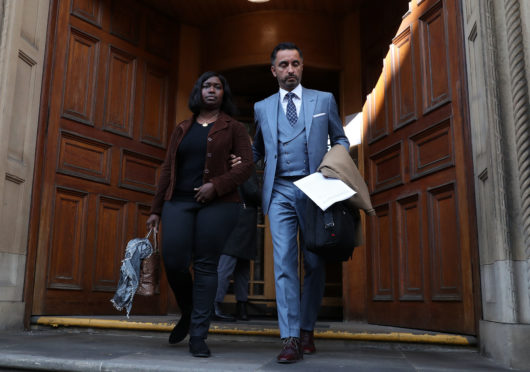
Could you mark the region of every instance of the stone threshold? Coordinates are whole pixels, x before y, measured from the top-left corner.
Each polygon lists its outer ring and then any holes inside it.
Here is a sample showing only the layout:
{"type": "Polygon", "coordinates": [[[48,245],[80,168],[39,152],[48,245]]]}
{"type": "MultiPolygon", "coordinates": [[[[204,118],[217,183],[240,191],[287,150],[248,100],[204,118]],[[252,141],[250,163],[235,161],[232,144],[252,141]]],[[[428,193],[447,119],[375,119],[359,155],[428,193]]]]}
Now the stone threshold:
{"type": "MultiPolygon", "coordinates": [[[[362,322],[337,322],[317,322],[314,337],[318,339],[327,339],[406,343],[431,344],[463,346],[477,346],[477,340],[475,336],[445,333],[366,324],[362,322]]],[[[171,332],[177,320],[174,316],[133,316],[129,318],[121,316],[33,316],[31,319],[32,325],[38,326],[61,327],[94,328],[138,331],[171,332]]],[[[275,320],[252,320],[247,322],[212,322],[209,332],[210,334],[248,336],[262,336],[279,337],[280,333],[275,320]]]]}

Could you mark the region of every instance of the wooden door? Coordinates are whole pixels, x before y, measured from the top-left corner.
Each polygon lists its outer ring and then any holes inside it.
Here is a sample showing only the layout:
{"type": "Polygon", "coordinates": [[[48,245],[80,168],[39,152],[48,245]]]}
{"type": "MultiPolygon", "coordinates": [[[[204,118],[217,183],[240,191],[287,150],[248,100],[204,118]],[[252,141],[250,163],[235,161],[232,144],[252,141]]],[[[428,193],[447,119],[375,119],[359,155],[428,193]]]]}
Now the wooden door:
{"type": "Polygon", "coordinates": [[[473,169],[470,162],[470,142],[467,137],[464,62],[460,14],[460,2],[452,0],[416,0],[410,2],[410,8],[390,46],[381,75],[363,108],[366,129],[364,146],[365,168],[376,216],[367,218],[368,320],[373,323],[424,329],[476,334],[475,291],[480,283],[474,283],[472,261],[476,238],[473,233],[473,169]]]}
{"type": "MultiPolygon", "coordinates": [[[[33,314],[118,314],[109,301],[116,288],[125,246],[128,240],[145,234],[145,224],[167,142],[174,118],[174,71],[176,28],[168,19],[135,1],[115,0],[55,0],[54,44],[48,46],[53,54],[52,63],[46,68],[50,78],[49,95],[49,116],[46,129],[40,133],[44,137],[45,158],[41,185],[35,185],[36,192],[42,192],[42,204],[38,220],[37,258],[33,314]]],[[[167,286],[163,283],[160,294],[152,298],[135,297],[133,309],[134,313],[159,313],[167,311],[167,286]]]]}

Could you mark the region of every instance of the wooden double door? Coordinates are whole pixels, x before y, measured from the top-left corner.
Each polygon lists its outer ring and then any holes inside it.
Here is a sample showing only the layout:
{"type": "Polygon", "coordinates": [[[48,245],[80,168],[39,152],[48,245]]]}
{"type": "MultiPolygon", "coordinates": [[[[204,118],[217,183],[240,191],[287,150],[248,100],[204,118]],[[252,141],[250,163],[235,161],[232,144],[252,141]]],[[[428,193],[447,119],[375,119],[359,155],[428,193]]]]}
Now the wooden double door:
{"type": "MultiPolygon", "coordinates": [[[[40,134],[42,142],[42,173],[33,190],[41,193],[41,210],[34,214],[34,224],[38,224],[37,254],[33,308],[33,314],[118,314],[109,302],[117,286],[121,263],[127,240],[146,235],[145,224],[175,114],[174,89],[174,65],[178,29],[174,23],[136,1],[114,0],[53,0],[48,62],[48,120],[40,134]]],[[[156,298],[135,297],[135,313],[159,313],[167,309],[167,289],[164,284],[156,298]]]]}
{"type": "MultiPolygon", "coordinates": [[[[33,211],[32,226],[39,226],[35,236],[36,256],[33,314],[117,314],[109,301],[115,291],[125,244],[130,238],[145,235],[145,223],[169,136],[175,119],[175,102],[178,28],[176,24],[139,2],[122,0],[53,0],[49,35],[45,99],[47,118],[40,128],[39,141],[41,148],[34,193],[40,193],[39,211],[33,211]]],[[[475,334],[477,282],[473,272],[474,249],[473,184],[465,120],[465,82],[459,0],[414,0],[391,44],[382,73],[364,108],[365,128],[363,158],[376,216],[367,218],[367,319],[374,323],[475,334]]],[[[165,313],[169,307],[165,283],[159,295],[148,299],[136,297],[133,312],[149,314],[165,313]]],[[[271,275],[272,261],[264,251],[255,295],[266,301],[274,301],[273,286],[264,286],[271,275]]],[[[329,297],[340,300],[342,292],[340,271],[329,270],[336,285],[329,297]]]]}
{"type": "Polygon", "coordinates": [[[364,164],[376,216],[367,218],[368,320],[373,323],[472,334],[476,333],[476,289],[480,287],[476,277],[476,234],[474,228],[473,170],[470,159],[471,153],[466,121],[465,61],[462,46],[461,16],[460,1],[446,0],[416,0],[409,3],[410,8],[391,43],[381,74],[363,109],[365,124],[364,164]]]}

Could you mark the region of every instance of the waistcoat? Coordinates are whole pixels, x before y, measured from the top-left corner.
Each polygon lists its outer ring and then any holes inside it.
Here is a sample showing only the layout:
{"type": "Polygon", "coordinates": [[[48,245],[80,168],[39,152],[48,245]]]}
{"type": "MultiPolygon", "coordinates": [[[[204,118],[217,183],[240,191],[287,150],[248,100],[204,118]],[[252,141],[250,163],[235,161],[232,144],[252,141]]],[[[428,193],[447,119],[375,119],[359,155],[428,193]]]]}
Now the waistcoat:
{"type": "Polygon", "coordinates": [[[297,122],[294,126],[290,124],[283,109],[279,101],[278,114],[278,151],[277,176],[283,177],[292,176],[304,176],[309,174],[309,163],[308,159],[307,146],[305,122],[303,116],[303,106],[301,107],[297,122]]]}

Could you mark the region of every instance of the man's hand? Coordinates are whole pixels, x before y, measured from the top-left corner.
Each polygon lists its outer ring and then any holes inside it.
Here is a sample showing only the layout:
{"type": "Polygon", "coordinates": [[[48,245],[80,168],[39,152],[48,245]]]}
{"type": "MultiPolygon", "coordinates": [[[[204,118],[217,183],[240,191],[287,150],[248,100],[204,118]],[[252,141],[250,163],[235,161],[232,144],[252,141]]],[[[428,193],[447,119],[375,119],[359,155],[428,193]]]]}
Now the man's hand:
{"type": "Polygon", "coordinates": [[[240,164],[241,164],[241,157],[237,156],[233,154],[230,155],[229,163],[231,168],[232,168],[240,164]]]}
{"type": "Polygon", "coordinates": [[[196,201],[200,203],[207,203],[211,201],[215,198],[216,194],[216,191],[214,186],[213,183],[209,182],[204,184],[198,188],[195,188],[196,193],[194,196],[196,201]]]}
{"type": "Polygon", "coordinates": [[[160,216],[156,214],[151,214],[148,219],[146,223],[146,226],[148,231],[152,229],[153,228],[155,233],[159,232],[158,231],[158,227],[160,222],[160,216]]]}

